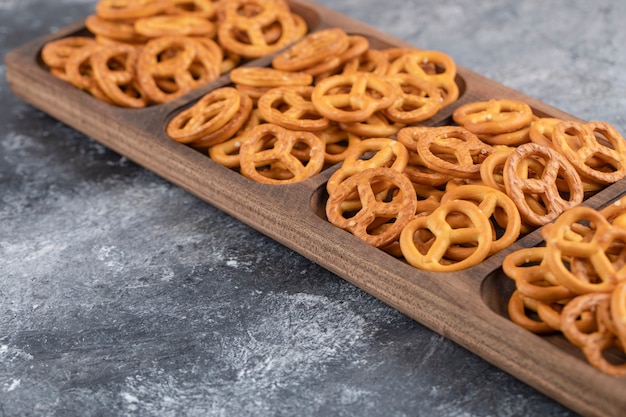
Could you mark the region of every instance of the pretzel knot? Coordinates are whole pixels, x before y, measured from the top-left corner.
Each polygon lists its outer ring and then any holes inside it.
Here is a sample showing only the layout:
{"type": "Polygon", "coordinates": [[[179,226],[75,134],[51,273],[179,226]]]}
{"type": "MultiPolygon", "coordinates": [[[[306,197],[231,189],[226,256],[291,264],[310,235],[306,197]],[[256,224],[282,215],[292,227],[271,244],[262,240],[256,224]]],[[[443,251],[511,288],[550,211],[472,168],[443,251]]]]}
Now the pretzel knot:
{"type": "Polygon", "coordinates": [[[353,122],[361,122],[365,120],[377,111],[387,108],[394,102],[398,95],[397,88],[380,76],[370,73],[357,72],[352,74],[336,75],[324,79],[315,86],[312,96],[313,103],[318,112],[332,121],[348,123],[353,122]]]}
{"type": "Polygon", "coordinates": [[[573,166],[561,155],[553,149],[533,143],[526,143],[516,148],[507,159],[503,171],[503,175],[506,192],[517,205],[523,220],[530,225],[541,226],[553,220],[564,211],[581,203],[584,196],[583,186],[580,178],[573,166]],[[561,178],[568,195],[562,195],[556,183],[561,178]],[[528,167],[539,162],[540,169],[532,170],[528,167]]]}
{"type": "Polygon", "coordinates": [[[265,123],[258,126],[245,133],[240,151],[240,165],[242,175],[255,181],[267,184],[287,184],[299,182],[318,174],[322,169],[324,162],[324,143],[311,132],[301,131],[292,131],[270,123],[265,123]]]}
{"type": "Polygon", "coordinates": [[[329,127],[330,121],[319,114],[311,101],[311,96],[314,87],[310,86],[288,86],[286,87],[279,87],[271,89],[260,97],[257,105],[260,112],[267,122],[273,123],[292,130],[313,131],[318,131],[323,130],[329,127]]]}
{"type": "Polygon", "coordinates": [[[380,167],[385,167],[393,169],[399,172],[403,172],[407,165],[408,161],[408,151],[402,144],[392,139],[386,138],[371,138],[359,142],[351,149],[346,154],[341,167],[333,173],[327,182],[327,190],[329,194],[333,194],[338,187],[346,178],[368,169],[380,167]]]}
{"type": "Polygon", "coordinates": [[[623,256],[616,258],[611,252],[616,248],[622,248],[626,238],[626,230],[620,227],[614,226],[599,212],[588,207],[579,206],[571,209],[560,215],[550,230],[546,245],[548,249],[547,261],[555,276],[561,284],[576,294],[584,294],[594,292],[609,292],[613,290],[618,282],[626,280],[626,271],[623,256]],[[592,266],[593,276],[583,276],[579,273],[572,272],[572,266],[576,266],[580,261],[592,266]],[[585,227],[585,234],[573,233],[572,230],[582,229],[581,225],[585,227]]]}
{"type": "Polygon", "coordinates": [[[416,209],[417,199],[411,182],[398,171],[390,168],[379,167],[367,169],[348,178],[329,196],[326,205],[326,212],[328,220],[334,225],[350,232],[361,240],[376,247],[383,247],[398,239],[404,226],[410,222],[416,209]],[[354,194],[358,195],[359,205],[353,209],[345,210],[343,202],[354,194]],[[388,184],[387,192],[382,195],[373,189],[374,184],[382,182],[388,184]]]}
{"type": "Polygon", "coordinates": [[[575,167],[581,176],[587,179],[604,184],[610,184],[618,181],[626,176],[626,144],[623,137],[613,127],[606,123],[598,122],[581,123],[573,121],[563,121],[555,125],[552,135],[552,140],[555,145],[575,167]]]}
{"type": "Polygon", "coordinates": [[[394,121],[406,124],[417,123],[428,119],[435,115],[442,107],[443,100],[440,92],[436,85],[426,80],[411,74],[399,74],[386,77],[387,81],[396,84],[400,93],[398,97],[391,106],[384,110],[385,114],[394,121]]]}
{"type": "Polygon", "coordinates": [[[272,61],[272,67],[279,70],[290,71],[302,71],[315,66],[330,58],[335,58],[339,66],[339,59],[337,55],[348,49],[350,42],[348,35],[340,28],[332,28],[318,31],[308,35],[286,50],[274,57],[272,61]]]}
{"type": "Polygon", "coordinates": [[[435,171],[461,178],[479,178],[481,163],[487,156],[495,151],[491,146],[486,144],[468,130],[457,126],[443,126],[441,127],[409,127],[402,129],[398,132],[399,141],[405,143],[415,143],[416,149],[424,164],[429,168],[435,171]]]}
{"type": "MultiPolygon", "coordinates": [[[[478,206],[483,214],[489,219],[493,218],[491,229],[493,236],[490,253],[493,254],[507,247],[515,242],[519,236],[521,227],[521,220],[518,209],[515,204],[506,194],[502,192],[487,186],[477,185],[462,185],[444,193],[440,203],[456,200],[463,200],[473,202],[478,206]],[[496,233],[496,229],[502,229],[501,233],[496,233]],[[498,212],[502,215],[498,217],[498,212]]],[[[454,253],[453,257],[462,259],[471,254],[472,248],[458,247],[453,250],[450,254],[454,253]]]]}
{"type": "Polygon", "coordinates": [[[199,101],[192,106],[176,115],[169,123],[167,127],[167,134],[174,140],[181,143],[189,143],[200,140],[224,127],[235,115],[241,106],[242,100],[240,93],[234,87],[222,87],[211,92],[202,97],[199,101]]]}
{"type": "Polygon", "coordinates": [[[106,96],[110,99],[117,105],[130,108],[143,108],[148,104],[148,100],[135,78],[138,53],[134,47],[123,44],[120,44],[100,49],[91,56],[91,64],[96,81],[106,96]]]}
{"type": "Polygon", "coordinates": [[[402,253],[408,262],[415,267],[422,270],[437,272],[450,272],[457,271],[477,265],[487,257],[491,250],[492,240],[491,227],[488,219],[476,204],[468,201],[456,200],[443,203],[428,215],[416,217],[403,228],[400,238],[400,245],[402,253]],[[463,260],[457,260],[449,257],[449,250],[455,246],[466,246],[472,248],[472,252],[463,260]],[[465,219],[461,222],[451,222],[450,214],[459,214],[465,219]]]}
{"type": "Polygon", "coordinates": [[[611,293],[590,293],[576,297],[564,307],[561,317],[561,330],[567,339],[582,350],[590,364],[601,371],[610,375],[619,376],[626,376],[626,364],[617,365],[610,362],[604,356],[605,351],[617,345],[617,338],[611,330],[613,323],[607,322],[606,316],[610,318],[610,314],[601,314],[602,311],[610,310],[612,306],[611,293]],[[583,332],[575,325],[576,321],[584,313],[589,313],[596,317],[598,326],[595,330],[588,332],[583,332]]]}
{"type": "Polygon", "coordinates": [[[96,14],[100,17],[110,20],[128,20],[141,18],[158,14],[165,11],[170,5],[170,0],[100,0],[96,5],[96,14]]]}
{"type": "Polygon", "coordinates": [[[515,100],[493,100],[482,102],[475,102],[466,104],[456,109],[453,114],[453,120],[470,131],[477,135],[490,135],[516,131],[527,126],[532,122],[533,116],[532,110],[528,104],[515,100]]]}
{"type": "Polygon", "coordinates": [[[201,43],[189,37],[179,36],[164,36],[149,41],[140,52],[137,65],[137,74],[139,83],[143,90],[150,99],[157,103],[164,103],[185,94],[195,88],[216,79],[220,74],[220,67],[221,61],[217,58],[201,43]]]}
{"type": "Polygon", "coordinates": [[[224,2],[224,17],[218,28],[218,39],[221,45],[226,49],[247,58],[258,58],[276,51],[295,41],[300,34],[300,30],[296,25],[296,20],[285,3],[281,1],[266,0],[262,1],[238,0],[224,2]],[[276,36],[270,36],[275,28],[278,28],[276,36]]]}

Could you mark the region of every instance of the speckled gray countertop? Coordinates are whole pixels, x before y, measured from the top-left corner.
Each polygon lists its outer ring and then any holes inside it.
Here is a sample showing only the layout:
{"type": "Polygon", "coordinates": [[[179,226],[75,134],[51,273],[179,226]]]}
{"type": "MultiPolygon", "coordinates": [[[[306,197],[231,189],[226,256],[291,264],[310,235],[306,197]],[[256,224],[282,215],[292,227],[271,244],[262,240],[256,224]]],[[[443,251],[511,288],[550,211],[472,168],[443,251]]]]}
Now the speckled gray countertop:
{"type": "MultiPolygon", "coordinates": [[[[572,412],[452,342],[404,316],[322,268],[16,98],[6,84],[4,62],[0,66],[0,416],[302,416],[571,416],[572,412]]],[[[626,133],[626,2],[607,0],[480,1],[426,0],[318,0],[323,4],[422,48],[442,50],[452,56],[458,64],[582,118],[607,121],[626,133]]],[[[92,14],[96,0],[0,0],[0,53],[92,14]]]]}

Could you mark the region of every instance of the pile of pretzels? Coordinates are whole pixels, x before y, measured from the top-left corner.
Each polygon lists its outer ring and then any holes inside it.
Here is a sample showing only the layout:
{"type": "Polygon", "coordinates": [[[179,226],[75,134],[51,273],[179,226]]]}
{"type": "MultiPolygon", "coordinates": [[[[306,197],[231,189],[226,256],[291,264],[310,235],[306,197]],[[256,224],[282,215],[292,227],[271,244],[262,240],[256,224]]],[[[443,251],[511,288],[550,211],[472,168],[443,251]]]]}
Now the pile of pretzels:
{"type": "Polygon", "coordinates": [[[230,71],[231,85],[213,90],[191,106],[177,114],[168,123],[166,131],[171,139],[198,149],[206,150],[213,160],[259,182],[269,184],[286,184],[303,181],[319,173],[324,167],[339,163],[364,140],[379,137],[393,137],[402,127],[428,120],[459,97],[454,60],[441,52],[406,48],[372,49],[367,38],[359,35],[350,35],[337,27],[313,32],[273,57],[268,67],[242,66],[230,71]]]}
{"type": "Polygon", "coordinates": [[[610,125],[600,122],[584,122],[535,117],[529,105],[516,100],[495,99],[461,105],[452,113],[456,125],[431,127],[409,125],[399,130],[396,137],[365,140],[360,145],[360,149],[348,155],[340,168],[331,175],[327,184],[328,195],[326,213],[329,221],[365,241],[405,260],[419,269],[436,272],[454,272],[477,265],[489,256],[510,245],[520,236],[555,220],[565,211],[579,205],[587,192],[595,191],[626,176],[626,146],[621,135],[610,125]]]}
{"type": "Polygon", "coordinates": [[[566,211],[554,222],[542,229],[545,246],[520,249],[508,255],[502,265],[504,273],[515,282],[516,288],[509,300],[508,309],[511,320],[527,330],[539,334],[560,332],[573,344],[580,348],[591,365],[605,373],[616,376],[626,376],[626,363],[621,359],[626,352],[626,198],[622,198],[601,210],[578,206],[566,211]]]}
{"type": "Polygon", "coordinates": [[[101,0],[96,5],[95,14],[88,16],[85,25],[90,34],[64,37],[47,43],[42,49],[41,58],[52,74],[112,105],[130,108],[139,108],[171,101],[217,78],[243,62],[269,54],[287,46],[306,35],[308,28],[303,18],[292,12],[285,0],[101,0]]]}

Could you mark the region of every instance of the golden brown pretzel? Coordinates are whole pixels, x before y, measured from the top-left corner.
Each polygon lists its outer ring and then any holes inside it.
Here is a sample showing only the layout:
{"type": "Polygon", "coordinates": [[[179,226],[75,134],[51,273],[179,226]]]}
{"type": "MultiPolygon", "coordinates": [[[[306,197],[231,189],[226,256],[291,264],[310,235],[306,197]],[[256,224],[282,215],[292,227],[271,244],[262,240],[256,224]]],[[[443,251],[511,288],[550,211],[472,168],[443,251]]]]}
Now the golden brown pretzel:
{"type": "Polygon", "coordinates": [[[611,293],[590,293],[577,297],[568,303],[563,309],[561,316],[561,329],[566,338],[575,345],[581,348],[590,364],[601,371],[607,374],[617,376],[626,376],[626,364],[614,364],[610,362],[604,357],[603,352],[609,348],[615,345],[616,337],[602,320],[598,320],[598,329],[591,332],[584,332],[579,329],[576,322],[582,314],[587,312],[592,313],[606,307],[606,304],[611,302],[611,293]]]}
{"type": "Polygon", "coordinates": [[[417,201],[415,193],[409,180],[396,170],[384,167],[377,167],[364,170],[346,179],[329,197],[326,204],[326,212],[328,220],[336,226],[349,231],[360,239],[376,247],[384,247],[397,239],[403,228],[411,219],[415,211],[417,201]],[[346,212],[343,202],[356,193],[360,204],[354,212],[346,212]],[[382,196],[373,189],[374,185],[382,182],[390,184],[389,192],[382,196]],[[384,230],[379,229],[378,233],[372,233],[372,225],[378,223],[383,224],[390,223],[384,230]]]}
{"type": "Polygon", "coordinates": [[[327,59],[336,55],[346,50],[349,46],[349,39],[347,34],[340,28],[330,28],[317,31],[306,36],[284,51],[275,56],[272,61],[272,67],[276,69],[287,71],[301,71],[307,68],[312,67],[327,59]]]}
{"type": "Polygon", "coordinates": [[[362,139],[360,136],[346,131],[335,124],[331,124],[328,128],[314,133],[324,141],[325,145],[325,163],[330,164],[336,164],[342,162],[350,152],[359,145],[362,139]]]}
{"type": "Polygon", "coordinates": [[[457,126],[442,126],[440,127],[407,127],[398,131],[398,138],[405,135],[414,136],[414,139],[398,139],[402,142],[416,142],[416,149],[426,166],[431,169],[442,173],[460,178],[480,178],[480,168],[482,160],[495,151],[490,145],[486,144],[468,130],[457,126]]]}
{"type": "Polygon", "coordinates": [[[518,130],[530,125],[533,118],[532,110],[528,104],[517,100],[499,99],[493,99],[482,102],[474,102],[463,105],[457,108],[453,113],[453,118],[455,122],[478,135],[490,135],[503,133],[518,130]]]}
{"type": "Polygon", "coordinates": [[[555,145],[575,167],[581,176],[596,182],[604,184],[610,184],[618,181],[626,176],[626,143],[617,130],[608,123],[600,122],[581,123],[573,121],[563,121],[555,125],[552,135],[552,140],[555,145]],[[598,167],[589,162],[593,160],[599,160],[604,163],[598,167]],[[605,140],[604,144],[599,142],[598,136],[605,140]],[[572,136],[577,140],[571,140],[572,136]]]}
{"type": "Polygon", "coordinates": [[[136,80],[136,63],[138,55],[136,48],[125,44],[120,44],[101,48],[91,56],[91,62],[94,78],[106,96],[115,104],[119,106],[131,108],[144,108],[148,103],[148,99],[141,90],[136,80]]]}
{"type": "Polygon", "coordinates": [[[408,164],[408,152],[402,144],[392,139],[386,138],[369,138],[361,141],[345,155],[342,166],[332,174],[327,183],[327,190],[329,194],[333,193],[345,179],[367,169],[378,167],[388,167],[402,173],[408,164]],[[367,154],[368,158],[364,158],[367,154]]]}
{"type": "Polygon", "coordinates": [[[364,138],[385,137],[391,137],[397,134],[398,131],[405,126],[405,124],[391,121],[383,111],[378,111],[360,122],[351,122],[349,123],[339,122],[338,125],[341,129],[360,136],[364,138]]]}
{"type": "Polygon", "coordinates": [[[547,263],[557,280],[564,286],[576,294],[583,294],[595,292],[611,292],[619,282],[626,279],[626,269],[620,262],[616,265],[608,253],[613,242],[624,242],[626,238],[626,230],[611,225],[601,213],[591,208],[583,206],[579,206],[568,210],[560,215],[549,232],[547,243],[548,252],[546,256],[547,263]],[[570,269],[574,259],[588,260],[593,267],[595,279],[591,281],[584,278],[581,273],[576,274],[570,269]],[[573,236],[572,231],[576,230],[576,226],[589,223],[594,227],[591,232],[582,238],[577,234],[573,236]]]}
{"type": "Polygon", "coordinates": [[[445,107],[454,102],[458,99],[460,92],[455,80],[456,74],[456,65],[454,61],[451,57],[440,51],[419,50],[408,48],[391,48],[386,51],[387,58],[390,63],[387,74],[392,75],[403,73],[409,73],[424,79],[433,84],[440,90],[442,99],[442,107],[445,107]]]}
{"type": "Polygon", "coordinates": [[[547,265],[546,258],[546,247],[534,247],[520,249],[513,252],[506,256],[502,264],[503,271],[507,276],[515,281],[517,290],[525,296],[539,301],[548,302],[555,302],[572,298],[577,295],[565,287],[559,284],[555,285],[556,279],[547,265]]]}
{"type": "Polygon", "coordinates": [[[104,38],[119,42],[134,44],[141,44],[146,42],[148,38],[146,38],[135,31],[134,20],[108,20],[94,14],[87,17],[85,21],[85,25],[89,31],[95,35],[96,39],[100,39],[104,38]]]}
{"type": "Polygon", "coordinates": [[[313,131],[320,131],[329,127],[330,121],[326,118],[320,115],[311,101],[311,96],[314,86],[285,86],[273,88],[262,95],[258,100],[257,107],[264,119],[270,122],[292,130],[313,131]]]}
{"type": "Polygon", "coordinates": [[[349,123],[354,122],[361,122],[365,120],[377,111],[388,107],[396,100],[398,93],[397,88],[383,78],[374,74],[357,72],[352,74],[332,76],[321,81],[315,86],[312,97],[313,104],[322,115],[333,121],[349,123]]]}
{"type": "Polygon", "coordinates": [[[166,10],[170,5],[170,0],[100,0],[96,5],[96,14],[103,19],[114,20],[125,20],[136,19],[148,16],[152,16],[160,13],[166,10]]]}
{"type": "Polygon", "coordinates": [[[241,174],[255,181],[267,184],[288,184],[302,181],[319,173],[324,165],[324,144],[320,139],[310,132],[298,131],[292,131],[270,123],[265,123],[258,126],[245,133],[245,138],[240,149],[240,160],[241,174]],[[308,159],[304,161],[297,158],[293,153],[297,147],[302,145],[306,146],[308,159]],[[280,170],[278,179],[275,172],[268,176],[264,170],[273,168],[280,170]]]}
{"type": "Polygon", "coordinates": [[[296,40],[300,29],[296,27],[296,21],[285,2],[273,0],[231,0],[223,4],[223,17],[218,27],[218,39],[221,45],[226,49],[247,58],[258,58],[276,51],[296,40]],[[266,36],[269,32],[277,29],[278,37],[266,36]],[[246,10],[253,10],[248,14],[246,10]]]}
{"type": "MultiPolygon", "coordinates": [[[[445,192],[441,200],[441,204],[455,200],[463,200],[476,203],[484,215],[489,219],[499,211],[503,214],[502,218],[506,219],[506,223],[501,221],[499,223],[496,217],[493,221],[495,226],[502,228],[503,232],[500,236],[494,234],[491,246],[490,254],[496,253],[514,243],[520,235],[521,219],[519,212],[515,204],[506,194],[502,192],[487,186],[475,185],[463,185],[445,192]]],[[[471,254],[472,249],[459,247],[454,250],[462,257],[471,254]]]]}
{"type": "Polygon", "coordinates": [[[404,227],[400,236],[400,247],[405,258],[410,264],[419,269],[436,272],[452,272],[462,270],[476,265],[485,259],[490,253],[492,241],[491,226],[488,219],[474,203],[460,200],[444,202],[429,215],[417,217],[404,227]],[[447,256],[451,247],[457,245],[469,246],[474,250],[465,259],[458,261],[447,256]],[[467,220],[461,227],[448,222],[451,213],[461,213],[467,220]],[[428,239],[422,238],[424,234],[428,239]]]}
{"type": "Polygon", "coordinates": [[[260,124],[265,122],[257,109],[253,109],[245,123],[231,138],[223,142],[213,145],[208,148],[208,152],[211,159],[224,166],[236,169],[240,167],[240,157],[239,152],[242,144],[246,139],[246,133],[260,124]]]}
{"type": "Polygon", "coordinates": [[[170,15],[174,15],[199,16],[213,21],[217,20],[217,13],[221,3],[221,0],[216,1],[212,0],[170,0],[170,6],[165,10],[165,14],[170,15]]]}
{"type": "Polygon", "coordinates": [[[190,143],[204,138],[210,134],[224,127],[234,116],[240,108],[242,97],[236,89],[232,87],[223,87],[212,91],[201,98],[197,103],[185,110],[179,113],[168,123],[167,130],[169,137],[178,142],[185,143],[190,143]]]}
{"type": "Polygon", "coordinates": [[[241,84],[254,87],[267,87],[271,88],[285,86],[308,86],[312,84],[313,78],[311,75],[299,72],[295,72],[283,71],[268,67],[241,67],[233,69],[230,73],[230,77],[231,81],[237,84],[241,84]]]}
{"type": "Polygon", "coordinates": [[[164,36],[149,41],[141,50],[137,64],[137,72],[139,84],[150,100],[156,103],[165,103],[217,78],[220,74],[220,63],[208,49],[196,40],[190,37],[178,36],[164,36]]]}
{"type": "Polygon", "coordinates": [[[95,97],[110,104],[113,104],[112,100],[103,92],[95,77],[91,63],[91,57],[105,46],[95,43],[86,45],[75,51],[68,57],[65,66],[65,75],[68,82],[78,88],[86,91],[95,97]]]}
{"type": "Polygon", "coordinates": [[[315,77],[317,81],[338,72],[338,71],[344,63],[361,55],[367,51],[369,47],[369,41],[364,36],[356,35],[348,35],[348,43],[345,49],[336,54],[331,55],[312,66],[299,70],[315,77]]]}
{"type": "Polygon", "coordinates": [[[67,81],[66,72],[66,62],[73,53],[82,47],[95,44],[95,41],[91,38],[83,36],[71,36],[58,39],[46,43],[43,47],[41,53],[41,57],[43,61],[51,70],[56,70],[52,73],[67,81]]]}
{"type": "Polygon", "coordinates": [[[436,85],[425,79],[412,74],[397,74],[392,76],[387,76],[386,80],[394,84],[396,84],[400,93],[395,101],[388,107],[384,111],[389,118],[396,122],[407,124],[411,124],[424,121],[435,115],[442,107],[443,99],[439,90],[436,85]]]}
{"type": "Polygon", "coordinates": [[[567,160],[554,149],[533,143],[528,143],[519,146],[509,155],[504,166],[503,175],[506,192],[517,205],[523,220],[530,225],[541,226],[553,220],[564,211],[581,203],[584,197],[583,186],[580,178],[576,171],[567,160]],[[529,168],[529,164],[539,162],[544,168],[540,177],[535,178],[529,168]],[[558,189],[557,181],[561,177],[569,192],[569,196],[562,196],[558,189]],[[533,199],[534,195],[540,197],[540,201],[533,199]],[[542,203],[537,205],[533,203],[542,203]]]}
{"type": "Polygon", "coordinates": [[[200,16],[179,14],[181,15],[161,15],[146,17],[136,20],[134,24],[135,31],[139,34],[147,38],[152,38],[164,36],[202,36],[212,38],[216,35],[216,25],[209,20],[200,16]]]}
{"type": "Polygon", "coordinates": [[[621,342],[622,346],[626,346],[626,281],[621,281],[616,286],[611,293],[610,308],[610,312],[615,332],[621,342]]]}

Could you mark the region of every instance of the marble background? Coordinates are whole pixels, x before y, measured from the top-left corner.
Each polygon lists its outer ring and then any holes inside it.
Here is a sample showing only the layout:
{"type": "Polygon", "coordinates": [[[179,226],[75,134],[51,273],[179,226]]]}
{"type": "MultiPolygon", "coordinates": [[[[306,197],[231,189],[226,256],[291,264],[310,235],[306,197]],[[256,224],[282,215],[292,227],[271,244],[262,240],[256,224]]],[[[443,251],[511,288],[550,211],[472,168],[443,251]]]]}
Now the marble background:
{"type": "MultiPolygon", "coordinates": [[[[6,82],[4,62],[0,63],[0,406],[0,416],[260,416],[325,415],[394,416],[571,416],[575,414],[540,393],[279,244],[14,97],[6,82]]],[[[582,118],[607,121],[626,133],[626,26],[626,2],[570,0],[464,2],[449,0],[318,0],[327,6],[423,48],[440,50],[452,56],[458,64],[582,118]]],[[[0,0],[0,54],[93,13],[95,0],[0,0]]]]}

